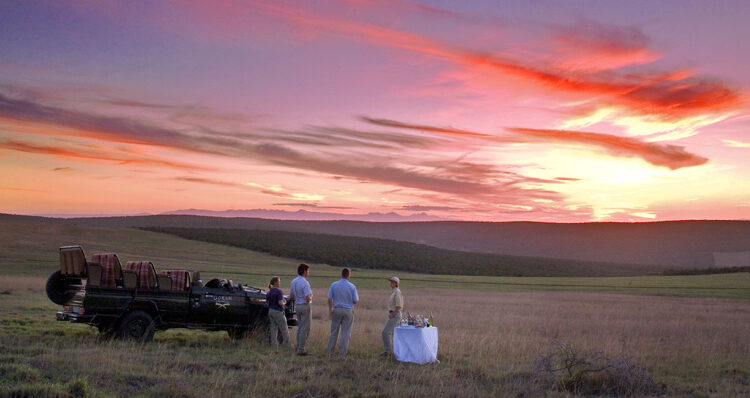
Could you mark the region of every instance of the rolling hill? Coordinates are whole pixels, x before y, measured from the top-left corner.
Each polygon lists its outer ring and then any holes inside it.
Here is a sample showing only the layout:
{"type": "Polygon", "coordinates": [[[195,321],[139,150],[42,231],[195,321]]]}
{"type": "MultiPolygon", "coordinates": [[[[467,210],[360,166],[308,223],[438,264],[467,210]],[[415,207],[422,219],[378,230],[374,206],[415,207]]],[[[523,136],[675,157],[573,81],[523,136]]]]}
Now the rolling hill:
{"type": "MultiPolygon", "coordinates": [[[[563,224],[527,222],[494,223],[480,222],[429,222],[381,223],[346,221],[295,221],[242,218],[227,218],[179,215],[181,216],[145,216],[57,219],[47,219],[51,221],[79,225],[119,227],[179,227],[202,228],[252,229],[328,234],[396,240],[432,246],[444,249],[518,256],[553,258],[600,262],[658,265],[674,268],[695,268],[715,266],[715,253],[750,252],[750,221],[682,221],[639,223],[597,223],[563,224]]],[[[729,266],[746,264],[723,264],[729,266]]]]}

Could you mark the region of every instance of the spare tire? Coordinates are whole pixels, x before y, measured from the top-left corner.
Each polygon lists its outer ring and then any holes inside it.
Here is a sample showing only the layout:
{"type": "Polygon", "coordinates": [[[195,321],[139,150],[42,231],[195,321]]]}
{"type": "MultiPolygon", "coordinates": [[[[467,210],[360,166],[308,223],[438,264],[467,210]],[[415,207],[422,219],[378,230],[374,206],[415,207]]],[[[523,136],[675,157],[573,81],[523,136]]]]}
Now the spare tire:
{"type": "Polygon", "coordinates": [[[80,279],[68,278],[62,275],[60,270],[58,270],[49,277],[46,286],[46,292],[49,299],[54,303],[59,305],[63,305],[70,301],[75,295],[76,291],[71,289],[70,286],[76,283],[76,280],[80,285],[80,279]]]}

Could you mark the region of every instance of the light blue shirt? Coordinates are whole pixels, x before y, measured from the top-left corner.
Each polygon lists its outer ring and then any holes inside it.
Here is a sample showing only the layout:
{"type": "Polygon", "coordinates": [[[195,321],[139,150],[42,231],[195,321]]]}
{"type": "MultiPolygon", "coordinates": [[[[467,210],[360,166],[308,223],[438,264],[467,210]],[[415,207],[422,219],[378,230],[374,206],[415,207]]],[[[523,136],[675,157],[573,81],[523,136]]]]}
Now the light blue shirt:
{"type": "Polygon", "coordinates": [[[343,278],[333,283],[332,283],[328,293],[328,298],[333,300],[333,308],[347,308],[352,309],[354,302],[358,302],[359,300],[356,286],[347,280],[343,278]]]}
{"type": "Polygon", "coordinates": [[[290,287],[290,293],[294,295],[296,304],[305,304],[308,302],[304,299],[307,295],[311,295],[312,293],[311,287],[307,279],[300,275],[293,280],[292,281],[290,287]]]}

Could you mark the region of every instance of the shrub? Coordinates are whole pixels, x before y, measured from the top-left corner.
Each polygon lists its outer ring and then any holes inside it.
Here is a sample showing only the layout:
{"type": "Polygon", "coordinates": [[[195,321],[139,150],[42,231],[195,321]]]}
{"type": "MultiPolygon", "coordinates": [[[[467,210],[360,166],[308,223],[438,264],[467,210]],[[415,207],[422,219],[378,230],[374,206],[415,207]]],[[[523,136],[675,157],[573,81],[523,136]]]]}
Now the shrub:
{"type": "Polygon", "coordinates": [[[84,378],[77,378],[68,383],[67,389],[71,397],[80,398],[85,398],[91,395],[87,380],[84,378]]]}
{"type": "Polygon", "coordinates": [[[537,382],[544,386],[555,388],[583,395],[638,396],[658,394],[659,390],[654,383],[647,370],[633,361],[632,357],[621,356],[613,358],[609,358],[600,351],[582,351],[571,345],[555,341],[550,351],[538,359],[534,365],[533,373],[537,382]]]}

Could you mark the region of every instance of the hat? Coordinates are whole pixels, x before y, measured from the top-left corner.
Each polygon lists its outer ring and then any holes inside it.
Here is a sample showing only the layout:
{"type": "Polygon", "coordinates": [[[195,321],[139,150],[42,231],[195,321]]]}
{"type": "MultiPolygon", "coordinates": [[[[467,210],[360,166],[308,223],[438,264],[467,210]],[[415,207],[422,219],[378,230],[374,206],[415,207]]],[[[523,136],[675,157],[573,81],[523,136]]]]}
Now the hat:
{"type": "Polygon", "coordinates": [[[396,284],[400,283],[400,281],[398,277],[397,276],[393,276],[389,278],[389,281],[392,281],[398,283],[396,284]]]}

